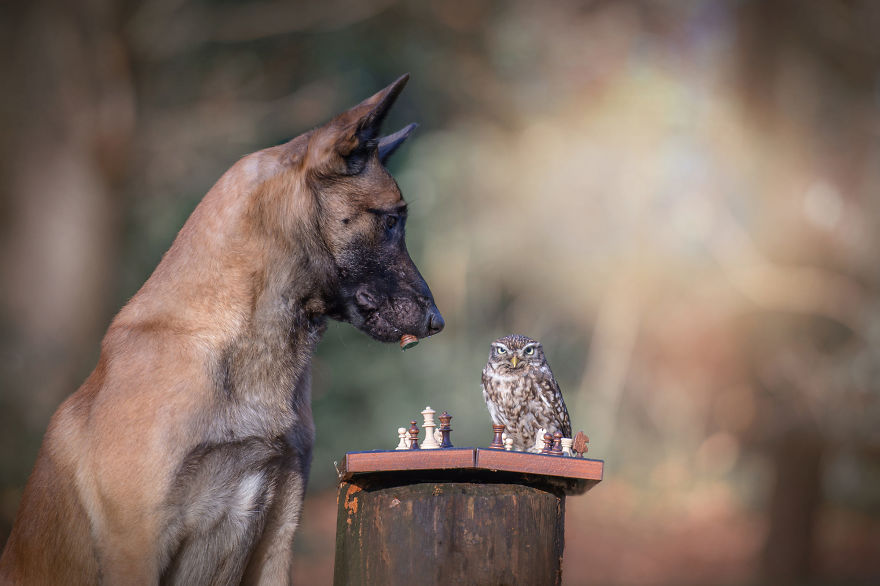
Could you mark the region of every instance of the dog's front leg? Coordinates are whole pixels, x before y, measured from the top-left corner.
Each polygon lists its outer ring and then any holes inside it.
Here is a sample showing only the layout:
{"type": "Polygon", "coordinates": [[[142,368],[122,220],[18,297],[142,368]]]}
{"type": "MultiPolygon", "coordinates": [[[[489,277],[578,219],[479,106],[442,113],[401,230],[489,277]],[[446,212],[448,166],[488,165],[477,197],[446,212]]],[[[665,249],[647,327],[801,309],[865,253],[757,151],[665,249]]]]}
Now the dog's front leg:
{"type": "Polygon", "coordinates": [[[243,584],[289,584],[292,580],[293,537],[299,523],[307,480],[299,470],[289,472],[279,480],[279,485],[262,535],[253,552],[243,580],[243,584]]]}
{"type": "MultiPolygon", "coordinates": [[[[105,584],[145,585],[153,585],[157,583],[159,578],[156,562],[156,553],[148,542],[141,540],[142,549],[135,548],[133,542],[124,547],[107,547],[105,555],[101,556],[100,564],[101,582],[105,584]]],[[[131,535],[126,535],[124,539],[130,539],[131,535]]]]}
{"type": "Polygon", "coordinates": [[[129,504],[128,511],[118,504],[105,503],[99,513],[92,516],[93,531],[101,584],[154,585],[159,580],[158,556],[154,521],[151,516],[136,513],[129,504]]]}
{"type": "Polygon", "coordinates": [[[158,521],[154,505],[142,495],[112,495],[112,487],[105,486],[89,495],[88,500],[92,502],[92,531],[95,542],[101,584],[155,585],[159,579],[158,521]]]}
{"type": "MultiPolygon", "coordinates": [[[[314,440],[314,428],[309,405],[306,404],[300,413],[300,420],[287,436],[288,454],[278,476],[275,497],[268,513],[264,530],[252,553],[243,581],[246,584],[290,584],[292,580],[293,537],[299,523],[311,462],[311,453],[314,440]]],[[[309,383],[307,376],[304,384],[309,383]]]]}

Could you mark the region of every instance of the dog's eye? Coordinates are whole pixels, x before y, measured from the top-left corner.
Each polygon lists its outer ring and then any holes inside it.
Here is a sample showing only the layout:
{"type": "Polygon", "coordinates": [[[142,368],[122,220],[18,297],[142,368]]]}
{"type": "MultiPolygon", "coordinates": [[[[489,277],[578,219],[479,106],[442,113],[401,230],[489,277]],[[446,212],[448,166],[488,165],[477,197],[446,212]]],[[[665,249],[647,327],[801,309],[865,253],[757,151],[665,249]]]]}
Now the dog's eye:
{"type": "Polygon", "coordinates": [[[385,217],[385,224],[386,228],[390,229],[394,227],[397,223],[398,221],[398,217],[393,215],[389,215],[385,217]]]}

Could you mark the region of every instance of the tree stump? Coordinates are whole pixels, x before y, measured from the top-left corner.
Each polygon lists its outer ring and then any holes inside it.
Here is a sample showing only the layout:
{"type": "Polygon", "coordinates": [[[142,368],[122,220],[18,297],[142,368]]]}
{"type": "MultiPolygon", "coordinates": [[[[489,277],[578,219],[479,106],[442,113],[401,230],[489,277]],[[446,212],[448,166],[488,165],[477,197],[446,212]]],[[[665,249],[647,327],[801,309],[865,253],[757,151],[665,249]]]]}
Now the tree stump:
{"type": "Polygon", "coordinates": [[[602,478],[602,461],[474,449],[456,449],[425,452],[371,452],[346,454],[339,484],[334,584],[341,585],[406,584],[561,584],[564,537],[565,495],[585,492],[602,478]],[[552,475],[538,472],[547,469],[552,475]]]}

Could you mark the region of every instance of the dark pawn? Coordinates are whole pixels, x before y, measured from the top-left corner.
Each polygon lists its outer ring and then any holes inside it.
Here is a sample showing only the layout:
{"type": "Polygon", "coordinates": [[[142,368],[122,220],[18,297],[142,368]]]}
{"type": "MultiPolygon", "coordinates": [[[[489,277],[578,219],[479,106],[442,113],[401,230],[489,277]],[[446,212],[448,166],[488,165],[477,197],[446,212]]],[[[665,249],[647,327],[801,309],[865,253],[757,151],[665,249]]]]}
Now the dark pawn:
{"type": "Polygon", "coordinates": [[[450,436],[452,429],[450,425],[452,417],[446,410],[439,417],[441,424],[439,429],[441,433],[441,442],[440,447],[441,449],[452,448],[453,444],[451,443],[450,436]]]}
{"type": "Polygon", "coordinates": [[[561,432],[557,431],[553,435],[554,440],[552,448],[552,454],[561,456],[563,454],[561,442],[563,435],[561,432]]]}
{"type": "Polygon", "coordinates": [[[553,447],[553,436],[549,433],[545,433],[543,437],[544,446],[540,453],[544,454],[552,454],[553,447]]]}
{"type": "Polygon", "coordinates": [[[409,434],[411,442],[410,449],[415,450],[421,449],[418,442],[419,432],[420,431],[415,420],[413,420],[409,429],[409,434]]]}

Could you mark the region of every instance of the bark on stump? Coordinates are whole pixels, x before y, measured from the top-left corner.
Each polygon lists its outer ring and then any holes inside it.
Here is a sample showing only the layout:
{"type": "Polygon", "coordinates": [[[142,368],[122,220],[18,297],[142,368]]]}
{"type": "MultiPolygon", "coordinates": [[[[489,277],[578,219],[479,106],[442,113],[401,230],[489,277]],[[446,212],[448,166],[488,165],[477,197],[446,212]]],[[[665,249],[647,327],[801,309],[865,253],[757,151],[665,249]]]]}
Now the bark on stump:
{"type": "Polygon", "coordinates": [[[390,475],[377,474],[358,477],[341,483],[338,494],[337,541],[334,583],[338,585],[413,584],[560,584],[563,549],[565,495],[558,486],[534,484],[460,482],[442,480],[398,485],[390,475]]]}

